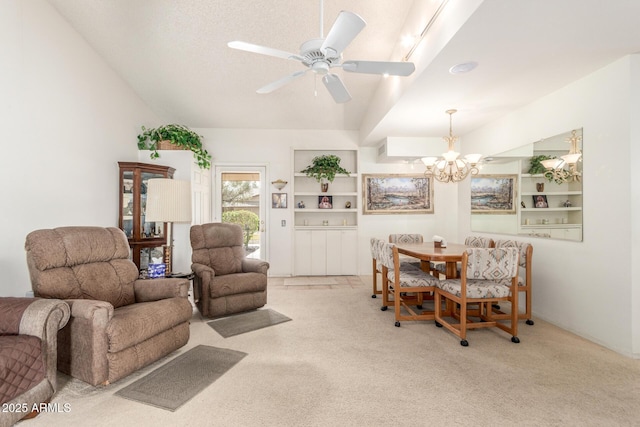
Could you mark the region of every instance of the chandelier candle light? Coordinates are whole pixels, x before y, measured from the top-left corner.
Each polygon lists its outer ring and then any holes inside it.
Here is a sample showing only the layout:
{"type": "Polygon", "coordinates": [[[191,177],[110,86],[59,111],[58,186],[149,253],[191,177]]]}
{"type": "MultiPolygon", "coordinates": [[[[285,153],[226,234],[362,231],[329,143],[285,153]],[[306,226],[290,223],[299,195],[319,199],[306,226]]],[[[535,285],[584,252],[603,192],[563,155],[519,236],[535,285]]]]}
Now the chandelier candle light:
{"type": "Polygon", "coordinates": [[[454,151],[454,145],[458,137],[452,135],[452,115],[458,111],[454,109],[445,111],[450,117],[450,123],[449,136],[442,137],[448,144],[448,151],[444,153],[442,158],[430,157],[425,157],[421,159],[427,168],[424,174],[427,177],[432,177],[441,182],[449,183],[450,182],[456,183],[465,179],[470,174],[475,176],[479,172],[477,165],[482,155],[480,154],[468,154],[462,159],[458,158],[460,153],[454,151]]]}
{"type": "Polygon", "coordinates": [[[581,181],[581,174],[577,169],[577,163],[581,160],[582,154],[578,147],[581,137],[577,136],[577,131],[573,129],[571,136],[567,140],[571,145],[569,153],[558,158],[541,161],[541,163],[547,170],[544,174],[549,180],[553,180],[557,183],[576,181],[581,181]]]}

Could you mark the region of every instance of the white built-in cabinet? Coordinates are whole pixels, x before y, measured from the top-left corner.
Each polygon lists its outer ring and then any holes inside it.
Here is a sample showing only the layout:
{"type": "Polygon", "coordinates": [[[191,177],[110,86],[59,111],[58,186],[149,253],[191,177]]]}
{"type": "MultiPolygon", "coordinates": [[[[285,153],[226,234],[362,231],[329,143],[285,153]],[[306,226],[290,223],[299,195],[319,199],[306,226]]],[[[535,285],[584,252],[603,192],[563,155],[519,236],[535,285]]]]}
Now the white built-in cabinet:
{"type": "Polygon", "coordinates": [[[294,242],[294,275],[357,275],[357,238],[359,201],[358,176],[358,150],[337,150],[293,149],[293,164],[294,242]],[[341,166],[352,173],[336,176],[326,192],[321,192],[321,185],[314,179],[300,172],[311,163],[313,158],[325,154],[333,154],[341,157],[341,166]],[[319,209],[319,197],[330,196],[332,204],[332,209],[319,209]]]}

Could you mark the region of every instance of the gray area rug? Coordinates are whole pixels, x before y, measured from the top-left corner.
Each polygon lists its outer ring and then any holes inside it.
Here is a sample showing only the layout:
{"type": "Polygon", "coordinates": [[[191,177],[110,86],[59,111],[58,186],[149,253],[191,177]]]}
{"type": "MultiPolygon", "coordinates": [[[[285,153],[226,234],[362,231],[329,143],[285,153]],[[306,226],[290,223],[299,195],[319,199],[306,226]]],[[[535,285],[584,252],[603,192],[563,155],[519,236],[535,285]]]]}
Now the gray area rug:
{"type": "Polygon", "coordinates": [[[115,394],[125,398],[169,410],[174,411],[195,396],[245,357],[247,353],[204,345],[200,345],[179,356],[140,379],[118,391],[115,394]]]}
{"type": "Polygon", "coordinates": [[[208,325],[225,338],[260,329],[281,323],[292,320],[290,318],[270,309],[264,309],[230,316],[208,322],[208,325]]]}

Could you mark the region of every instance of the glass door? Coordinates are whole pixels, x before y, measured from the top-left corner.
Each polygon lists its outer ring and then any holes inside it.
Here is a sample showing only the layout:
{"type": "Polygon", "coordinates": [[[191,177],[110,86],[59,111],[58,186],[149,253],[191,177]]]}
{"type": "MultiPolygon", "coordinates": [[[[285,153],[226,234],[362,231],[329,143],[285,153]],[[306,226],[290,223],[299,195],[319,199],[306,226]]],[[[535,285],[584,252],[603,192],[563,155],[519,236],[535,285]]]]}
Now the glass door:
{"type": "Polygon", "coordinates": [[[249,258],[267,259],[266,248],[266,222],[265,184],[266,166],[215,166],[214,191],[215,206],[214,221],[219,222],[236,223],[243,228],[245,250],[249,258]]]}

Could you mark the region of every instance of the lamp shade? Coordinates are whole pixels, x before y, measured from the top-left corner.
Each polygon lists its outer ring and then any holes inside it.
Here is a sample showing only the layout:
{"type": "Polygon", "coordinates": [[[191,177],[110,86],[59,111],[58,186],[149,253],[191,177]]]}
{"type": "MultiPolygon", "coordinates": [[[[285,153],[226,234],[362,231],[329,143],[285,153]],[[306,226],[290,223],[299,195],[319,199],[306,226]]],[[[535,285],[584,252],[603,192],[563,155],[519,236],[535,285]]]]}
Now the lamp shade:
{"type": "Polygon", "coordinates": [[[573,164],[577,163],[581,156],[581,153],[572,153],[565,155],[561,156],[561,157],[565,162],[569,164],[573,164]]]}
{"type": "Polygon", "coordinates": [[[546,169],[550,170],[560,168],[564,163],[565,162],[561,159],[548,159],[540,162],[546,169]]]}
{"type": "Polygon", "coordinates": [[[433,166],[436,162],[439,159],[436,157],[424,157],[420,159],[422,160],[422,161],[425,165],[426,166],[433,166]]]}
{"type": "Polygon", "coordinates": [[[191,183],[186,181],[160,178],[147,180],[147,193],[145,221],[152,222],[191,222],[192,218],[191,209],[191,183]]]}

